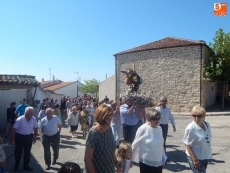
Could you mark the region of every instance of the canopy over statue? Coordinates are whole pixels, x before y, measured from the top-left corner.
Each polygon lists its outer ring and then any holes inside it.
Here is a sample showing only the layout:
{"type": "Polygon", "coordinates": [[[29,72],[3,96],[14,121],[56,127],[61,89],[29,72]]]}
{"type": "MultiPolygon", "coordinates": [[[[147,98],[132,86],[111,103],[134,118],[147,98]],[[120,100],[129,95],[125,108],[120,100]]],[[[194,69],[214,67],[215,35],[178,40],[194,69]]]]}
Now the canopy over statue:
{"type": "Polygon", "coordinates": [[[142,84],[142,78],[137,74],[135,70],[128,69],[130,70],[126,71],[120,71],[125,74],[126,74],[126,79],[125,84],[129,86],[131,89],[131,93],[137,93],[139,88],[139,85],[142,84]]]}

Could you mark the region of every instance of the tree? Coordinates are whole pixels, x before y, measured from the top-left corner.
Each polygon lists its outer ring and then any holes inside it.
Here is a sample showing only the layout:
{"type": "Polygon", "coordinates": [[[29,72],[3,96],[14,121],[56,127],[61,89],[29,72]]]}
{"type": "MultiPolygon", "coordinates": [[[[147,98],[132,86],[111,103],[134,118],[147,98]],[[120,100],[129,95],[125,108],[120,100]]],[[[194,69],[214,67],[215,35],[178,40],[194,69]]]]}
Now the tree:
{"type": "Polygon", "coordinates": [[[225,33],[221,27],[216,33],[214,39],[214,43],[210,43],[209,45],[210,49],[209,50],[211,59],[204,65],[205,79],[208,81],[215,81],[219,82],[222,86],[223,87],[222,108],[224,108],[225,90],[226,83],[230,82],[230,33],[225,33]]]}
{"type": "Polygon", "coordinates": [[[99,81],[95,79],[90,79],[92,80],[84,80],[85,84],[85,85],[80,86],[80,89],[82,93],[90,93],[96,96],[96,98],[97,98],[99,90],[99,83],[100,83],[99,81]]]}

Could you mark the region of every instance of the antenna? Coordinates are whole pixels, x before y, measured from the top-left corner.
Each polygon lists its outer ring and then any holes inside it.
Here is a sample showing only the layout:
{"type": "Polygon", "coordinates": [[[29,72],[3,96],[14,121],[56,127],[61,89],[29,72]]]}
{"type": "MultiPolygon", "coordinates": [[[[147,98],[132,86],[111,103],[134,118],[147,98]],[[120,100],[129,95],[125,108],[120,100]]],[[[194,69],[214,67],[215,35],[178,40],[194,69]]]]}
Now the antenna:
{"type": "Polygon", "coordinates": [[[78,76],[77,80],[80,82],[81,82],[81,78],[79,78],[79,72],[76,72],[78,76]]]}
{"type": "Polygon", "coordinates": [[[50,81],[51,79],[51,68],[49,68],[50,74],[49,73],[50,77],[50,81]]]}

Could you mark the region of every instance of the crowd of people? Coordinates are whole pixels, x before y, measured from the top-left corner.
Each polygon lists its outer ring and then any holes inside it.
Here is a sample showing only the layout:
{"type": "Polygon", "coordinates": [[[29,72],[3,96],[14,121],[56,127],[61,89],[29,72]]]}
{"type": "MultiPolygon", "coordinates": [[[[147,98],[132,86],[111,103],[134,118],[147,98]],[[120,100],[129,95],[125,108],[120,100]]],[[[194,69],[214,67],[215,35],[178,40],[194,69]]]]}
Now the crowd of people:
{"type": "MultiPolygon", "coordinates": [[[[85,164],[84,173],[128,173],[138,152],[139,158],[139,165],[140,173],[162,173],[163,167],[168,161],[166,149],[166,142],[169,126],[168,128],[169,121],[171,124],[175,133],[176,129],[174,117],[167,105],[167,97],[161,97],[157,106],[148,108],[135,105],[135,101],[133,95],[127,95],[122,102],[118,102],[110,101],[107,95],[99,104],[94,97],[86,97],[85,99],[77,98],[63,97],[60,104],[56,100],[45,98],[40,105],[40,110],[36,119],[34,116],[34,108],[26,104],[26,99],[23,99],[20,105],[16,107],[15,102],[12,102],[7,110],[7,122],[6,137],[8,137],[10,127],[13,127],[10,134],[9,145],[15,144],[15,163],[13,171],[16,172],[18,169],[22,153],[24,150],[24,162],[23,166],[24,170],[30,171],[33,169],[29,166],[30,160],[30,152],[32,144],[36,142],[37,133],[39,134],[44,150],[45,169],[49,170],[52,165],[56,164],[59,154],[60,135],[63,123],[69,124],[69,130],[72,135],[72,139],[77,137],[76,132],[80,123],[83,137],[86,139],[84,160],[85,164]],[[62,116],[65,111],[67,115],[67,120],[62,116]],[[122,130],[124,139],[121,143],[121,132],[122,130]],[[53,161],[51,157],[50,147],[53,151],[53,161]]],[[[186,153],[189,165],[193,173],[201,173],[205,172],[208,162],[212,157],[211,148],[211,131],[209,123],[205,121],[206,112],[204,108],[200,106],[194,106],[191,112],[193,120],[186,128],[182,141],[185,145],[186,153]]],[[[64,173],[66,169],[71,173],[79,173],[80,167],[76,163],[66,162],[62,167],[58,173],[64,173]],[[76,172],[71,171],[76,169],[76,172]]],[[[2,173],[4,170],[4,165],[5,157],[0,157],[2,173]]],[[[9,146],[1,144],[0,149],[4,152],[3,147],[9,146]]]]}

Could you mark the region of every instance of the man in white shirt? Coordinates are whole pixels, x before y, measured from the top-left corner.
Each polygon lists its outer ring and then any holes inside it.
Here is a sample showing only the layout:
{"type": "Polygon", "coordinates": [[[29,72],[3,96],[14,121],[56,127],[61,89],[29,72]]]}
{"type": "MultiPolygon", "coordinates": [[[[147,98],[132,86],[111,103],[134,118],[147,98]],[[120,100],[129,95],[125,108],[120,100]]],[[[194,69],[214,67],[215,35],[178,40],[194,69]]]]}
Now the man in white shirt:
{"type": "Polygon", "coordinates": [[[47,108],[46,110],[46,114],[47,116],[42,119],[40,125],[41,130],[43,135],[42,138],[43,138],[42,142],[44,150],[44,157],[46,165],[45,169],[48,170],[50,169],[51,160],[51,156],[50,147],[51,146],[53,150],[53,165],[56,164],[56,160],[58,159],[59,153],[60,134],[61,129],[62,127],[62,123],[58,116],[52,115],[52,110],[51,108],[47,108]]]}
{"type": "Polygon", "coordinates": [[[168,124],[170,120],[170,124],[171,123],[173,127],[173,131],[176,132],[175,121],[174,122],[174,117],[171,112],[169,108],[167,107],[166,106],[167,102],[167,98],[165,97],[161,97],[160,100],[160,106],[156,107],[155,109],[161,113],[160,126],[161,126],[164,140],[164,148],[166,153],[166,140],[168,132],[168,124]]]}
{"type": "Polygon", "coordinates": [[[18,169],[20,163],[22,151],[24,150],[24,170],[28,171],[32,171],[33,169],[29,166],[30,160],[30,153],[32,146],[32,142],[33,144],[36,142],[36,138],[38,130],[38,124],[36,119],[33,115],[34,111],[34,108],[32,107],[27,107],[25,110],[25,115],[23,115],[17,118],[14,125],[11,133],[9,145],[10,144],[11,146],[14,142],[14,138],[15,140],[15,149],[14,153],[15,157],[15,163],[13,171],[16,172],[18,169]],[[34,135],[33,133],[34,131],[34,135]]]}

